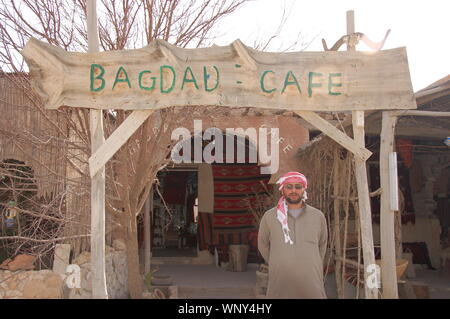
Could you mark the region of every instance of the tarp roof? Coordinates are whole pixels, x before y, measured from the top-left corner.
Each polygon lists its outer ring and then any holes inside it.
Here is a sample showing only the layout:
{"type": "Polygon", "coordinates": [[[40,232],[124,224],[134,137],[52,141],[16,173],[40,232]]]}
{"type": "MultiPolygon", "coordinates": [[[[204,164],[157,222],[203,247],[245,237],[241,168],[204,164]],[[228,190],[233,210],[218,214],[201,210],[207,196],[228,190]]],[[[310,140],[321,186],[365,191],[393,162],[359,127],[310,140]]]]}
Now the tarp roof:
{"type": "Polygon", "coordinates": [[[448,75],[443,78],[418,91],[415,94],[418,106],[419,106],[437,98],[448,95],[450,95],[450,75],[448,75]]]}

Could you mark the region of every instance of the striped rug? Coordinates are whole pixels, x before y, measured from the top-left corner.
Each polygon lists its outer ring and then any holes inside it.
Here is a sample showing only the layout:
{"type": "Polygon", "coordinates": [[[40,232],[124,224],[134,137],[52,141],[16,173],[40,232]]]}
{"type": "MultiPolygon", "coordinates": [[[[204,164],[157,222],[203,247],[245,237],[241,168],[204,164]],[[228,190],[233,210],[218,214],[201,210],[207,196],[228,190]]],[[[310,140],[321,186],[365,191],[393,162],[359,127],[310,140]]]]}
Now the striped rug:
{"type": "Polygon", "coordinates": [[[214,183],[214,211],[212,223],[213,229],[213,245],[244,244],[248,243],[248,233],[255,229],[255,221],[251,212],[248,208],[248,200],[253,204],[256,200],[255,193],[259,194],[265,191],[261,181],[266,185],[270,179],[270,175],[261,175],[260,168],[257,164],[212,164],[214,183]]]}

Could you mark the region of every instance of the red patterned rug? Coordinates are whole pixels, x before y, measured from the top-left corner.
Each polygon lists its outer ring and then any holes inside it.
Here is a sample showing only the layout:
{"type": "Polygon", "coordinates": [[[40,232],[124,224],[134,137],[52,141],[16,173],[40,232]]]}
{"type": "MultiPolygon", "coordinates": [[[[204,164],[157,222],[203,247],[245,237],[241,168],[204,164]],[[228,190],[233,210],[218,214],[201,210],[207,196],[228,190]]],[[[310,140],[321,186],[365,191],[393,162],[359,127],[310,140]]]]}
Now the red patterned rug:
{"type": "Polygon", "coordinates": [[[270,175],[261,175],[260,168],[257,164],[212,164],[214,183],[214,203],[213,226],[213,241],[215,245],[244,244],[248,243],[248,233],[255,229],[255,221],[253,215],[248,207],[249,203],[253,203],[257,200],[256,195],[264,192],[264,187],[261,182],[266,186],[270,178],[270,175]]]}

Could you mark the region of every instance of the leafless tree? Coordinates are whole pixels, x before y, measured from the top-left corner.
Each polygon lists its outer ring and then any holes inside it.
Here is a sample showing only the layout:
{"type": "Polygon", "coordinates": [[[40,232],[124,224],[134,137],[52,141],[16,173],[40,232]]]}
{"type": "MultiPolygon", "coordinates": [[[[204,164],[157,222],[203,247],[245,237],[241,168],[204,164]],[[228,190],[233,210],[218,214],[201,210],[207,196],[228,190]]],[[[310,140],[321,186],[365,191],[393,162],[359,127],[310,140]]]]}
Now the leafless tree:
{"type": "MultiPolygon", "coordinates": [[[[99,35],[101,48],[105,50],[118,50],[142,47],[155,39],[162,39],[181,47],[201,47],[210,44],[217,33],[216,28],[219,22],[243,6],[248,0],[120,0],[100,0],[98,7],[99,35]]],[[[143,206],[158,172],[168,161],[168,155],[172,146],[170,139],[170,130],[176,127],[186,114],[180,109],[169,108],[154,112],[150,117],[119,151],[106,166],[107,192],[106,207],[112,225],[119,225],[126,243],[130,293],[132,298],[140,298],[142,294],[142,279],[139,269],[139,263],[136,218],[143,206]]],[[[0,0],[0,65],[3,71],[16,74],[28,70],[19,52],[31,36],[70,51],[87,51],[86,0],[78,0],[63,2],[56,0],[0,0]]],[[[30,90],[27,76],[22,76],[17,83],[30,98],[32,107],[44,117],[67,149],[64,161],[72,172],[70,176],[54,174],[49,174],[54,180],[62,180],[73,189],[71,196],[86,195],[90,190],[87,160],[90,154],[89,110],[63,107],[55,111],[44,110],[39,98],[30,90]]],[[[74,220],[66,215],[66,194],[56,194],[44,204],[36,199],[33,206],[26,210],[36,218],[27,226],[37,232],[29,232],[25,238],[32,245],[38,232],[46,235],[44,249],[51,249],[51,242],[65,239],[61,227],[71,227],[74,220]],[[52,212],[57,212],[57,217],[48,214],[48,207],[53,207],[52,212]],[[51,221],[56,224],[44,227],[42,223],[51,221]]],[[[125,120],[130,112],[119,110],[104,112],[104,121],[106,138],[125,120]]],[[[37,136],[28,142],[38,145],[52,136],[37,136]]],[[[204,110],[217,115],[219,111],[215,107],[204,110]]],[[[88,219],[77,220],[87,229],[88,219]]],[[[20,243],[24,236],[17,236],[15,243],[20,243]]],[[[0,143],[4,138],[6,132],[0,132],[0,143]]],[[[263,48],[267,47],[273,37],[269,37],[263,48]]],[[[82,235],[77,227],[74,236],[82,235]]],[[[17,133],[23,138],[26,131],[17,133]]]]}

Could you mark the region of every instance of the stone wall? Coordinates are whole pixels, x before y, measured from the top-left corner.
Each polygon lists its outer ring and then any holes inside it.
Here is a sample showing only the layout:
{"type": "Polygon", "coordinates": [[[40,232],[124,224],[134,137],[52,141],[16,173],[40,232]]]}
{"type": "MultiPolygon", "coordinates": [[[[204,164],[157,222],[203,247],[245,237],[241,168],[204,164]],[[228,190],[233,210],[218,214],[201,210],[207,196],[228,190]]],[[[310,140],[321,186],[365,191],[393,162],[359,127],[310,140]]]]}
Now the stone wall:
{"type": "MultiPolygon", "coordinates": [[[[129,297],[128,290],[127,275],[128,277],[125,251],[116,251],[112,250],[108,251],[108,246],[105,259],[106,279],[108,295],[110,299],[120,299],[129,297]]],[[[90,252],[82,252],[72,263],[80,266],[81,270],[81,289],[69,289],[67,296],[70,299],[92,299],[90,252]]]]}
{"type": "MultiPolygon", "coordinates": [[[[32,271],[26,270],[11,271],[7,270],[0,270],[0,299],[88,299],[92,298],[90,260],[90,252],[82,252],[79,256],[72,261],[72,265],[77,264],[80,268],[80,288],[69,288],[65,281],[75,273],[68,273],[64,274],[49,270],[32,271]]],[[[115,244],[114,248],[107,246],[106,249],[105,266],[106,270],[106,279],[108,294],[110,299],[129,298],[127,279],[127,270],[126,257],[124,245],[115,244]]]]}
{"type": "Polygon", "coordinates": [[[63,286],[64,284],[62,276],[57,274],[50,270],[32,271],[16,271],[14,272],[6,270],[0,272],[0,299],[34,299],[38,298],[43,299],[59,299],[63,297],[63,286]]]}

